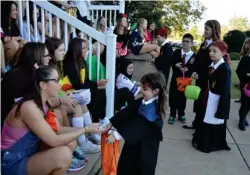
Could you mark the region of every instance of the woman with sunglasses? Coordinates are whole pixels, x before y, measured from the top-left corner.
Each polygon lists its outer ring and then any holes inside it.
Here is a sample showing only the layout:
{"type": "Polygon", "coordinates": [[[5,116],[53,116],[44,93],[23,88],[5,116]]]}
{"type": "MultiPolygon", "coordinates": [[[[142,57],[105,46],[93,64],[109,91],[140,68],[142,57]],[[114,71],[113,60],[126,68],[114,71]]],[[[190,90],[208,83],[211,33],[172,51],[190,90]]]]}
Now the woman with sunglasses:
{"type": "Polygon", "coordinates": [[[23,175],[27,174],[32,175],[57,174],[63,174],[67,171],[72,159],[72,153],[76,146],[75,141],[81,134],[95,132],[102,132],[99,128],[99,124],[93,124],[83,128],[76,128],[62,127],[55,119],[55,123],[54,127],[51,127],[48,120],[49,116],[55,118],[55,114],[50,110],[47,104],[48,99],[57,96],[59,88],[59,80],[57,71],[53,68],[49,67],[39,67],[34,73],[32,84],[28,92],[12,109],[4,122],[3,131],[1,135],[2,139],[1,145],[2,155],[2,162],[1,166],[3,174],[19,175],[23,175]],[[50,147],[42,151],[39,150],[39,146],[40,140],[50,147]]]}

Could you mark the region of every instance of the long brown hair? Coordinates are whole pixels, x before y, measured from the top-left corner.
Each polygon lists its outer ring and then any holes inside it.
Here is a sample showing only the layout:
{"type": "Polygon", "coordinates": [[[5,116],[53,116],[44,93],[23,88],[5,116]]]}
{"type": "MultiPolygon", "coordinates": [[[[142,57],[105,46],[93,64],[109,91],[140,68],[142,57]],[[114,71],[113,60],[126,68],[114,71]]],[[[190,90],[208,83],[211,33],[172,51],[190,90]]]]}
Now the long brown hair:
{"type": "Polygon", "coordinates": [[[158,103],[159,103],[158,107],[158,111],[157,111],[161,116],[161,117],[163,121],[166,115],[167,107],[167,100],[166,85],[166,81],[164,75],[161,73],[157,72],[155,73],[149,73],[143,76],[140,81],[142,85],[147,85],[150,89],[155,90],[155,89],[159,89],[159,91],[158,98],[159,96],[158,103]]]}
{"type": "Polygon", "coordinates": [[[211,28],[213,32],[212,35],[212,39],[213,41],[220,40],[221,36],[221,28],[220,23],[216,20],[209,20],[204,24],[207,26],[211,28]]]}
{"type": "Polygon", "coordinates": [[[63,66],[63,62],[61,61],[57,61],[55,57],[55,51],[60,45],[64,44],[63,40],[57,38],[51,37],[46,39],[45,44],[46,45],[50,55],[51,55],[52,59],[50,61],[50,65],[54,66],[58,72],[60,78],[63,78],[64,77],[63,66]]]}
{"type": "Polygon", "coordinates": [[[123,33],[119,33],[120,29],[120,25],[122,21],[123,18],[126,18],[124,17],[122,17],[117,20],[117,24],[115,30],[117,33],[118,34],[120,35],[125,34],[125,36],[128,32],[128,25],[125,27],[124,28],[123,33]]]}
{"type": "MultiPolygon", "coordinates": [[[[101,31],[102,32],[101,30],[100,23],[102,19],[106,19],[105,18],[104,16],[100,16],[97,21],[96,28],[97,31],[101,31]]],[[[105,26],[102,27],[105,27],[105,31],[107,26],[107,25],[105,20],[105,26]]]]}
{"type": "Polygon", "coordinates": [[[147,29],[144,30],[142,27],[143,23],[148,20],[144,19],[146,18],[141,18],[138,20],[137,27],[137,28],[139,32],[141,37],[144,38],[144,36],[147,31],[147,29]]]}
{"type": "Polygon", "coordinates": [[[242,56],[246,56],[246,55],[250,54],[250,38],[248,38],[244,41],[240,54],[242,56]]]}
{"type": "Polygon", "coordinates": [[[82,52],[83,48],[82,47],[82,43],[86,43],[86,47],[87,46],[87,42],[84,40],[80,38],[73,38],[70,42],[68,46],[68,49],[64,61],[63,59],[63,64],[68,64],[73,62],[78,72],[79,76],[81,76],[80,73],[81,69],[86,67],[86,65],[85,61],[82,57],[82,52]]]}

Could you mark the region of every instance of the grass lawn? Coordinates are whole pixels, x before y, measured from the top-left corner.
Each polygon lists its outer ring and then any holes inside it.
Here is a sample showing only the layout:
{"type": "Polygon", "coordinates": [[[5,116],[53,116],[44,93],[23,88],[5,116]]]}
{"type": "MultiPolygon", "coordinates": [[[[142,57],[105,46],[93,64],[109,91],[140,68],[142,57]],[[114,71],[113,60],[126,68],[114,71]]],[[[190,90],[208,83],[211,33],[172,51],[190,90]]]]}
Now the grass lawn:
{"type": "Polygon", "coordinates": [[[233,85],[234,83],[238,83],[239,81],[239,80],[237,76],[235,71],[238,65],[239,61],[232,61],[231,65],[232,73],[232,77],[231,81],[232,79],[231,92],[231,97],[232,99],[236,99],[240,97],[240,93],[239,89],[235,88],[233,85]]]}

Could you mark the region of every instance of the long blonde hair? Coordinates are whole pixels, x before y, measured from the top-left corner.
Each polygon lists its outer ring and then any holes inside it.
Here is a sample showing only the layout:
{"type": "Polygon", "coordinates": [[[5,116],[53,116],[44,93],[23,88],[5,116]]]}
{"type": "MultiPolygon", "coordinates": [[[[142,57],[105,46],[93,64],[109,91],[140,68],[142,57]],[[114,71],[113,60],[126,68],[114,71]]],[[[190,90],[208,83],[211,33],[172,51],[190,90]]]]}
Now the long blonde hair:
{"type": "Polygon", "coordinates": [[[144,38],[145,34],[147,31],[147,29],[143,29],[143,27],[142,27],[144,22],[147,21],[145,18],[139,18],[137,25],[137,28],[139,32],[141,37],[144,38]]]}

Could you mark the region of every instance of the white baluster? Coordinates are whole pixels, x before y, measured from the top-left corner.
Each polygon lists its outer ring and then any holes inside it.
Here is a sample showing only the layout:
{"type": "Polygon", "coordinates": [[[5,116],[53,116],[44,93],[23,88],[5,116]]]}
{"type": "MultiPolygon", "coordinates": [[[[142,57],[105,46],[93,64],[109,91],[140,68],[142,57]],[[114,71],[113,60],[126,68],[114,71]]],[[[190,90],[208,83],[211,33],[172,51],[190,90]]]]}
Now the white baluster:
{"type": "Polygon", "coordinates": [[[71,27],[71,33],[73,33],[73,38],[77,37],[76,36],[76,30],[72,25],[71,27]]]}
{"type": "Polygon", "coordinates": [[[67,51],[68,47],[68,26],[66,22],[64,22],[64,39],[65,51],[67,51]]]}
{"type": "Polygon", "coordinates": [[[123,14],[125,11],[125,1],[124,0],[120,0],[119,8],[119,12],[123,14]]]}
{"type": "Polygon", "coordinates": [[[105,20],[107,26],[108,22],[108,19],[107,10],[105,10],[105,16],[106,22],[105,20]]]}
{"type": "Polygon", "coordinates": [[[91,10],[91,19],[93,23],[94,21],[94,10],[91,10]]]}
{"type": "Polygon", "coordinates": [[[89,78],[91,81],[92,77],[92,37],[89,37],[89,44],[88,42],[89,46],[88,49],[89,47],[89,78]]]}
{"type": "Polygon", "coordinates": [[[101,10],[101,16],[103,16],[103,10],[101,10]]]}
{"type": "Polygon", "coordinates": [[[112,26],[116,26],[116,22],[117,10],[114,10],[115,14],[114,19],[114,24],[113,22],[114,25],[112,26]]]}
{"type": "Polygon", "coordinates": [[[18,0],[18,11],[19,15],[18,16],[19,20],[20,30],[21,36],[23,36],[23,13],[22,0],[18,0]]]}
{"type": "Polygon", "coordinates": [[[100,78],[100,42],[98,42],[97,45],[97,80],[101,79],[100,78]]]}
{"type": "Polygon", "coordinates": [[[41,16],[42,30],[42,42],[45,42],[45,16],[44,18],[45,15],[43,7],[41,10],[41,16]]]}
{"type": "Polygon", "coordinates": [[[109,21],[109,26],[112,26],[112,21],[111,23],[112,17],[112,10],[110,10],[109,16],[110,14],[109,21]]]}
{"type": "Polygon", "coordinates": [[[56,19],[56,32],[57,38],[61,39],[59,38],[61,38],[60,29],[61,28],[60,25],[60,20],[57,16],[56,19]]]}
{"type": "Polygon", "coordinates": [[[113,31],[111,31],[111,32],[107,34],[107,47],[106,58],[108,58],[106,61],[106,77],[108,80],[108,82],[106,88],[106,116],[107,118],[111,118],[114,114],[114,100],[115,88],[114,90],[115,84],[115,74],[116,56],[116,38],[117,36],[113,34],[113,31]]]}
{"type": "Polygon", "coordinates": [[[52,15],[53,14],[49,13],[49,37],[52,37],[53,33],[51,32],[53,32],[52,25],[52,15]]]}
{"type": "Polygon", "coordinates": [[[26,3],[26,19],[28,30],[28,41],[31,41],[31,37],[30,34],[31,36],[30,25],[30,20],[29,7],[29,1],[27,0],[26,3]]]}
{"type": "Polygon", "coordinates": [[[37,10],[36,5],[37,4],[33,3],[33,10],[34,20],[33,18],[34,22],[34,27],[33,25],[34,29],[35,41],[38,42],[38,36],[37,21],[38,19],[37,14],[37,10]]]}

